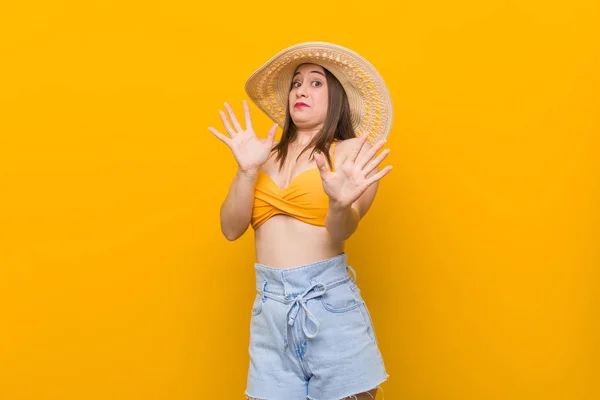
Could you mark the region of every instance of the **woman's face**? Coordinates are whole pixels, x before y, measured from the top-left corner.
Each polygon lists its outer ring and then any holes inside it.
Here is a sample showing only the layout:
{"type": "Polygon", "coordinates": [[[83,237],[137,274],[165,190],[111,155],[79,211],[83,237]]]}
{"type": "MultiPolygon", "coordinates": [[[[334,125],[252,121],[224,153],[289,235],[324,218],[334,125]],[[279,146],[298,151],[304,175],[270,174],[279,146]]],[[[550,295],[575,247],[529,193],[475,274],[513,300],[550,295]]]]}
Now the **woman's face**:
{"type": "Polygon", "coordinates": [[[324,69],[320,66],[315,64],[302,64],[297,68],[293,77],[291,90],[289,94],[289,111],[292,119],[297,128],[302,129],[320,129],[324,123],[327,114],[328,104],[328,88],[324,69]],[[298,104],[303,102],[305,106],[298,104]]]}

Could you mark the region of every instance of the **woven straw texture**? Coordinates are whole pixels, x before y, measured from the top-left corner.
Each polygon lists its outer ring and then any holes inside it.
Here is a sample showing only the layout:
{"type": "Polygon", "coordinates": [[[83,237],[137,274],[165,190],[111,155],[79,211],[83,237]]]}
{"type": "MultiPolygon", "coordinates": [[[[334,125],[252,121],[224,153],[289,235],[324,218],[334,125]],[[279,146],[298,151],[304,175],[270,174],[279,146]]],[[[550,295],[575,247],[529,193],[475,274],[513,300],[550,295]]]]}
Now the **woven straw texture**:
{"type": "Polygon", "coordinates": [[[245,86],[246,92],[252,101],[270,118],[280,126],[284,126],[287,103],[293,73],[300,64],[307,63],[317,64],[329,70],[341,83],[348,97],[352,123],[357,135],[370,134],[368,141],[372,144],[388,136],[392,125],[393,109],[390,95],[386,85],[378,71],[363,57],[351,50],[341,46],[325,42],[306,42],[289,47],[279,52],[249,77],[245,86]]]}

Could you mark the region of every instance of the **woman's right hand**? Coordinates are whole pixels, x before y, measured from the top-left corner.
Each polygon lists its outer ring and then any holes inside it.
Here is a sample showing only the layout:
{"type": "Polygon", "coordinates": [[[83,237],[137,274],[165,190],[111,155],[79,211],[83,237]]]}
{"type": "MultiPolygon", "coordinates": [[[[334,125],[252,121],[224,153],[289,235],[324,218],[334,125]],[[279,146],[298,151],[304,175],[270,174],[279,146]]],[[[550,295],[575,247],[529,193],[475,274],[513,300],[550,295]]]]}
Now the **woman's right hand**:
{"type": "Polygon", "coordinates": [[[232,128],[224,112],[219,110],[220,116],[226,130],[231,137],[226,136],[211,127],[208,128],[215,136],[226,144],[231,149],[241,171],[245,173],[250,172],[258,172],[260,168],[267,160],[270,154],[273,144],[276,131],[278,125],[276,124],[270,128],[266,139],[261,139],[257,137],[253,129],[252,124],[249,107],[245,99],[243,102],[246,129],[242,128],[229,104],[225,103],[226,109],[233,124],[232,128]]]}

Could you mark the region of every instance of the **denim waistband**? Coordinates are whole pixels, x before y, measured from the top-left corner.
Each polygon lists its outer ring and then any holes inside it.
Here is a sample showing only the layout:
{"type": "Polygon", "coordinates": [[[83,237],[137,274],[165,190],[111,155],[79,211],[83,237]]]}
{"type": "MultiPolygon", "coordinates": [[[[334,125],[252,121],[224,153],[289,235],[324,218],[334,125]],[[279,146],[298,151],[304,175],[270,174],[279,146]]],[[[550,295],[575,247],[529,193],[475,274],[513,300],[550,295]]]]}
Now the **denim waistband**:
{"type": "Polygon", "coordinates": [[[349,277],[348,268],[352,271],[354,278],[350,278],[356,281],[356,273],[352,267],[347,265],[347,256],[345,252],[336,256],[309,264],[304,265],[292,268],[276,268],[257,263],[255,263],[256,289],[259,291],[290,298],[303,292],[315,283],[320,282],[329,285],[342,281],[347,281],[349,277]]]}

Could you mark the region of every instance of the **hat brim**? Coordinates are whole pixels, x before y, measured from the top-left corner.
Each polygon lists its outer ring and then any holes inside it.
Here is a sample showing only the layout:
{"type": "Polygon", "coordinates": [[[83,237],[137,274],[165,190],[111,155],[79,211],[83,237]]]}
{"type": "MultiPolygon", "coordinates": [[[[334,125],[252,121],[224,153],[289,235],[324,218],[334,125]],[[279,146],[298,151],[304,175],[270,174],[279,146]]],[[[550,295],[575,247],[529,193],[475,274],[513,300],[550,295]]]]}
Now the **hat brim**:
{"type": "Polygon", "coordinates": [[[391,98],[387,86],[378,71],[364,58],[350,49],[327,42],[306,42],[286,48],[275,55],[247,79],[245,89],[249,97],[267,116],[282,127],[284,126],[289,92],[294,71],[300,64],[309,63],[320,65],[328,70],[339,80],[347,95],[353,128],[358,136],[367,133],[372,144],[388,136],[392,125],[393,109],[391,98]]]}

